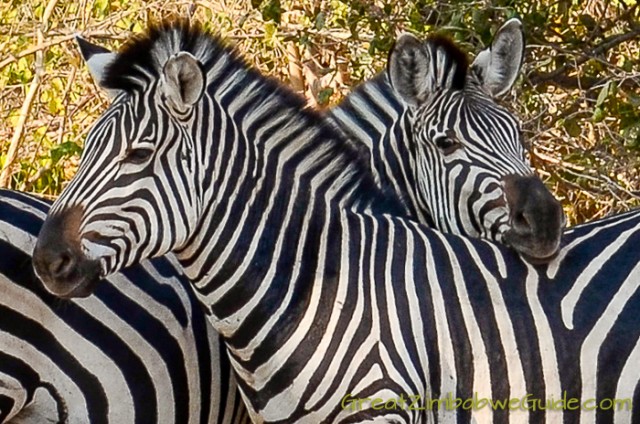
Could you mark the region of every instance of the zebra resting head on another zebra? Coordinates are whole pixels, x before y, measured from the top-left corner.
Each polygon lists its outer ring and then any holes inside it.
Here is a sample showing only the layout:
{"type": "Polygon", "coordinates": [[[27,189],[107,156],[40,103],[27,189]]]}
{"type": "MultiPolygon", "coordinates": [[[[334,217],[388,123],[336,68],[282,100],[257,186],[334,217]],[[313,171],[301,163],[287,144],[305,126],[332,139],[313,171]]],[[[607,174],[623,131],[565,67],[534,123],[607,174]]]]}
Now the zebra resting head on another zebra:
{"type": "Polygon", "coordinates": [[[550,260],[558,251],[565,222],[561,206],[534,174],[526,157],[517,118],[493,100],[510,89],[519,74],[524,54],[524,38],[520,21],[512,18],[499,29],[490,47],[480,53],[470,67],[464,53],[448,39],[438,35],[429,37],[423,42],[410,35],[401,36],[390,54],[388,70],[371,81],[366,81],[328,114],[370,157],[372,170],[381,185],[394,191],[404,204],[409,215],[442,231],[503,242],[537,262],[550,260]]]}
{"type": "Polygon", "coordinates": [[[611,422],[631,423],[640,419],[637,363],[640,356],[640,259],[640,213],[628,214],[576,229],[560,254],[564,257],[536,267],[500,244],[442,233],[395,214],[350,143],[316,112],[303,108],[304,100],[247,66],[218,39],[184,23],[163,23],[127,44],[122,51],[94,70],[102,86],[112,90],[113,102],[89,132],[79,171],[51,209],[34,252],[34,266],[50,292],[63,297],[85,295],[92,280],[148,258],[173,250],[217,331],[223,336],[251,417],[262,422],[385,422],[408,423],[443,422],[611,422]],[[477,410],[430,407],[429,399],[474,398],[539,400],[539,409],[486,407],[477,410]],[[567,397],[579,401],[623,398],[637,408],[622,410],[545,410],[543,401],[567,397]],[[365,399],[398,402],[403,395],[406,407],[382,408],[365,399]],[[406,408],[408,396],[418,401],[417,409],[406,408]]]}

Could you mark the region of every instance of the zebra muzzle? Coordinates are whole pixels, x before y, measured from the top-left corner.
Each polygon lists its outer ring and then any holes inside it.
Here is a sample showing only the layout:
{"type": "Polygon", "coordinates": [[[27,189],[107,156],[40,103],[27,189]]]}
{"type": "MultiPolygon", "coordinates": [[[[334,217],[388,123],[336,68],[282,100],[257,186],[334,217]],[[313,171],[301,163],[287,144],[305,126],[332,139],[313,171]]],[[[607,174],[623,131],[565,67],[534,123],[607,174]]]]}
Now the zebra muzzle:
{"type": "Polygon", "coordinates": [[[561,204],[549,191],[538,177],[534,175],[524,176],[510,175],[503,178],[504,191],[510,213],[509,220],[509,228],[504,234],[503,241],[528,258],[540,262],[550,261],[557,253],[561,245],[562,235],[566,222],[561,204]]]}
{"type": "Polygon", "coordinates": [[[97,283],[100,279],[101,269],[99,261],[86,258],[81,249],[79,230],[79,226],[83,211],[81,207],[73,207],[48,217],[41,229],[36,246],[33,253],[33,261],[35,273],[43,283],[46,290],[55,296],[63,298],[86,297],[93,293],[97,283]]]}

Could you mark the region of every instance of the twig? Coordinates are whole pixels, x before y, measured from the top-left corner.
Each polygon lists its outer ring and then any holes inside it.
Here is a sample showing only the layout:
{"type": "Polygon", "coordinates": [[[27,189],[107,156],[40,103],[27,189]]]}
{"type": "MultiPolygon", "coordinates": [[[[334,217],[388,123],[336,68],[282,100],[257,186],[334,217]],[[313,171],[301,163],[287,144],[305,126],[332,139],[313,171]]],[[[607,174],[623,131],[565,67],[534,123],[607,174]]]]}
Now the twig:
{"type": "MultiPolygon", "coordinates": [[[[17,158],[23,131],[34,99],[40,85],[41,77],[44,73],[44,49],[36,50],[35,73],[20,111],[18,122],[11,140],[4,166],[0,175],[0,187],[9,188],[13,165],[17,158]]],[[[44,33],[47,29],[49,19],[58,0],[50,0],[47,5],[43,14],[41,26],[37,31],[38,45],[43,45],[44,37],[44,33]]]]}
{"type": "MultiPolygon", "coordinates": [[[[30,191],[34,183],[52,168],[49,162],[44,168],[40,168],[35,175],[31,177],[22,184],[19,189],[22,191],[30,191]]],[[[67,109],[67,99],[76,76],[76,68],[72,68],[67,80],[61,102],[67,109]]],[[[66,120],[69,119],[69,115],[65,109],[65,117],[62,117],[58,130],[58,134],[57,143],[58,145],[62,144],[65,128],[66,120]]],[[[44,140],[44,136],[42,136],[32,154],[30,163],[31,167],[34,167],[41,147],[44,140]]],[[[49,121],[47,124],[47,131],[49,130],[50,126],[53,121],[49,121]]]]}
{"type": "Polygon", "coordinates": [[[286,51],[288,55],[289,59],[289,65],[288,67],[291,85],[294,90],[303,94],[305,90],[305,84],[304,77],[302,72],[302,68],[300,54],[299,50],[296,44],[292,40],[286,44],[286,51]]]}
{"type": "Polygon", "coordinates": [[[6,66],[22,58],[30,55],[47,49],[52,46],[64,43],[74,38],[76,34],[70,34],[48,42],[42,43],[24,50],[16,55],[11,55],[0,63],[0,70],[6,66]]]}
{"type": "Polygon", "coordinates": [[[539,149],[533,148],[531,154],[541,160],[557,166],[560,166],[564,168],[569,168],[574,169],[578,171],[584,171],[585,169],[584,167],[558,159],[541,152],[539,149]]]}
{"type": "Polygon", "coordinates": [[[11,170],[13,164],[17,158],[18,148],[19,148],[26,121],[28,117],[30,109],[40,84],[40,74],[36,71],[20,111],[19,118],[11,140],[9,149],[7,153],[6,161],[0,175],[0,187],[7,188],[10,186],[10,179],[12,174],[11,170]]]}
{"type": "MultiPolygon", "coordinates": [[[[529,78],[532,84],[536,85],[545,82],[555,81],[557,79],[563,77],[570,78],[564,74],[571,69],[574,69],[596,56],[603,53],[616,46],[640,36],[640,29],[636,29],[625,34],[621,34],[614,36],[603,42],[586,54],[581,54],[573,63],[565,65],[553,71],[542,74],[537,74],[535,73],[529,78]]],[[[585,85],[584,80],[581,84],[585,85]]]]}
{"type": "Polygon", "coordinates": [[[51,170],[52,166],[49,162],[46,165],[38,169],[36,173],[27,180],[21,188],[22,191],[30,191],[32,188],[35,182],[36,182],[43,176],[48,172],[51,170]]]}

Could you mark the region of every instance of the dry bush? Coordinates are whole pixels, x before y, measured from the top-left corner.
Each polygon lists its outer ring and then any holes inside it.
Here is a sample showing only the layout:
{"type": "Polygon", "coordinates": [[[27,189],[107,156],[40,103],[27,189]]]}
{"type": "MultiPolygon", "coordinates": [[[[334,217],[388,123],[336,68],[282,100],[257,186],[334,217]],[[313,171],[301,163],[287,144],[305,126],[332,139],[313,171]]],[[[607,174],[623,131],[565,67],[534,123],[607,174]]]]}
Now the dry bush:
{"type": "Polygon", "coordinates": [[[304,94],[312,105],[323,107],[337,103],[353,86],[383,69],[388,51],[399,31],[411,31],[421,35],[437,29],[448,33],[473,55],[490,42],[492,33],[509,17],[522,16],[529,44],[523,80],[503,102],[519,114],[529,141],[532,161],[550,187],[563,202],[572,224],[637,206],[640,188],[637,172],[640,143],[640,56],[638,8],[635,2],[592,0],[575,4],[570,1],[475,1],[399,0],[393,3],[373,0],[315,0],[189,1],[83,0],[79,2],[26,0],[3,2],[0,6],[0,165],[3,169],[0,185],[55,197],[76,170],[82,142],[92,121],[107,105],[107,98],[94,87],[73,43],[75,33],[114,49],[133,32],[140,32],[148,21],[170,16],[190,16],[231,40],[260,71],[285,81],[304,94]]]}

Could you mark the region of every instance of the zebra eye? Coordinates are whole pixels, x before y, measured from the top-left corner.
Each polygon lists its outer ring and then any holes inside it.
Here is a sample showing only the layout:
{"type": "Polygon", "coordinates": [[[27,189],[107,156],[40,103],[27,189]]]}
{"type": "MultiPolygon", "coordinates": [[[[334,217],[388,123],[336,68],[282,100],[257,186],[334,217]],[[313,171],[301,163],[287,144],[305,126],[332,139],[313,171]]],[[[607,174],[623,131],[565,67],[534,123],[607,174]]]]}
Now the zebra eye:
{"type": "Polygon", "coordinates": [[[456,149],[460,147],[460,143],[455,138],[443,135],[433,139],[437,147],[442,150],[444,154],[449,154],[456,150],[456,149]]]}
{"type": "Polygon", "coordinates": [[[153,153],[153,150],[148,148],[136,148],[128,151],[128,152],[125,158],[125,162],[136,164],[141,164],[145,162],[150,158],[153,153]]]}

